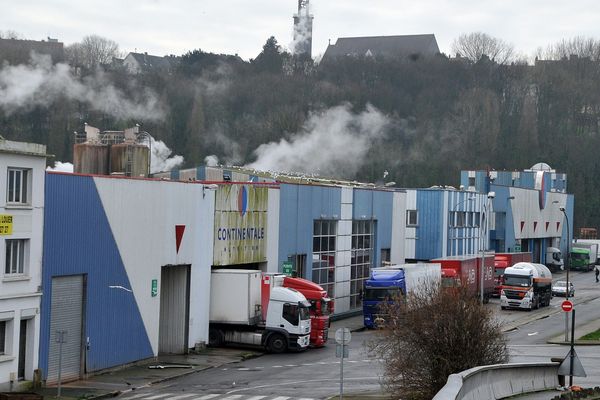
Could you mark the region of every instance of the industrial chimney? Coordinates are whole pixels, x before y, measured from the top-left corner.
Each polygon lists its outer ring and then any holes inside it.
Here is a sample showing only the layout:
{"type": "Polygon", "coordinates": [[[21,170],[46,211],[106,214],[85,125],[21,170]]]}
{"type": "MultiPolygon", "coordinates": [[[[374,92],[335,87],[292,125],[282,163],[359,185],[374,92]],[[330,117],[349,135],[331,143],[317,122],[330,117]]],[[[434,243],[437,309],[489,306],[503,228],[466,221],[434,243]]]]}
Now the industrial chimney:
{"type": "Polygon", "coordinates": [[[303,54],[309,56],[307,57],[312,58],[312,33],[313,15],[310,13],[309,0],[298,0],[298,13],[294,17],[294,28],[293,41],[294,47],[292,50],[294,54],[299,55],[303,54]]]}

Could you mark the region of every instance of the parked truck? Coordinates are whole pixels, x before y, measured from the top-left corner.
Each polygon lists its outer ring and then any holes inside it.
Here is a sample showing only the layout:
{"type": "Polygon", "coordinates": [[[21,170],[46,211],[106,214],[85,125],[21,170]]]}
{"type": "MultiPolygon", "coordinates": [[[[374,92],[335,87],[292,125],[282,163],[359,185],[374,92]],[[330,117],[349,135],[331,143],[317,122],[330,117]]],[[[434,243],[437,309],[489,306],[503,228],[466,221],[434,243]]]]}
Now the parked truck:
{"type": "Polygon", "coordinates": [[[591,271],[598,262],[599,261],[599,253],[600,245],[597,240],[583,240],[579,239],[572,242],[571,252],[570,269],[591,271]]]}
{"type": "MultiPolygon", "coordinates": [[[[564,263],[562,254],[559,248],[553,247],[547,247],[546,252],[546,260],[545,265],[551,272],[555,272],[560,271],[564,269],[564,263]]],[[[533,261],[531,260],[521,260],[524,261],[533,261]]]]}
{"type": "Polygon", "coordinates": [[[552,275],[549,269],[545,265],[527,262],[521,262],[505,269],[504,278],[504,283],[500,294],[501,309],[516,308],[530,310],[549,305],[552,297],[552,275]]]}
{"type": "Polygon", "coordinates": [[[483,298],[485,303],[489,302],[494,290],[494,253],[486,253],[484,257],[484,267],[482,273],[481,266],[481,256],[476,254],[468,255],[450,256],[431,260],[432,263],[441,263],[442,281],[442,286],[448,290],[464,286],[469,294],[476,297],[481,296],[481,281],[483,272],[483,298]]]}
{"type": "Polygon", "coordinates": [[[518,252],[514,253],[496,253],[494,260],[494,286],[493,297],[499,297],[501,288],[503,281],[504,270],[518,262],[532,262],[532,257],[531,253],[527,252],[518,252]]]}
{"type": "Polygon", "coordinates": [[[264,276],[260,271],[235,269],[215,269],[211,274],[209,344],[217,346],[230,343],[260,346],[273,353],[279,353],[289,350],[302,350],[307,348],[309,344],[311,326],[309,309],[310,305],[305,296],[293,289],[275,285],[271,276],[264,276]]]}
{"type": "Polygon", "coordinates": [[[418,264],[411,264],[393,265],[380,268],[375,268],[371,270],[370,278],[364,283],[363,304],[363,314],[364,326],[370,329],[375,328],[385,322],[386,317],[381,308],[382,304],[391,302],[404,297],[412,291],[417,291],[429,284],[439,285],[441,280],[441,271],[440,264],[428,263],[420,263],[418,264]]]}
{"type": "Polygon", "coordinates": [[[330,323],[330,319],[329,315],[334,312],[334,303],[325,290],[319,285],[311,281],[301,278],[284,276],[283,281],[283,287],[291,288],[296,290],[304,295],[310,304],[311,331],[310,338],[310,347],[323,347],[327,342],[330,323]]]}

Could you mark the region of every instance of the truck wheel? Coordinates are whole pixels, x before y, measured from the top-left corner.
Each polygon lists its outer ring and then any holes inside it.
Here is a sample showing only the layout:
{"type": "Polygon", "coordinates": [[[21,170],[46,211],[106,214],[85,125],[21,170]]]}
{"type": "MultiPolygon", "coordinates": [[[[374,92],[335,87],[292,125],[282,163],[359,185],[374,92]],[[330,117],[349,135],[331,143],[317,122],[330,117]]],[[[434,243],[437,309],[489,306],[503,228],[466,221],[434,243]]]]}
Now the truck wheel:
{"type": "Polygon", "coordinates": [[[267,345],[267,350],[271,353],[279,354],[284,352],[287,348],[287,340],[283,335],[279,334],[274,334],[269,337],[267,345]]]}
{"type": "Polygon", "coordinates": [[[501,306],[501,310],[506,310],[506,307],[505,306],[501,306]]]}

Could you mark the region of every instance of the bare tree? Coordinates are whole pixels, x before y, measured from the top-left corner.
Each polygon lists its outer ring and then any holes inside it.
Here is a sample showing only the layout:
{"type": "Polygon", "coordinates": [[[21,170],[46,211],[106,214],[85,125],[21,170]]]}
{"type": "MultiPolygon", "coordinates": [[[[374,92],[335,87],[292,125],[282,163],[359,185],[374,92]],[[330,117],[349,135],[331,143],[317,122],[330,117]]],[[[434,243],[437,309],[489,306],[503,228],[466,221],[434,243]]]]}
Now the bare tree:
{"type": "Polygon", "coordinates": [[[16,39],[23,40],[24,38],[25,37],[21,34],[15,31],[9,30],[5,30],[7,31],[0,31],[0,39],[16,39]]]}
{"type": "Polygon", "coordinates": [[[490,311],[480,304],[478,300],[468,295],[465,287],[449,290],[431,282],[421,290],[409,293],[406,299],[402,298],[383,306],[382,314],[387,315],[385,328],[377,339],[371,343],[371,351],[383,360],[385,370],[384,375],[384,384],[389,394],[394,398],[410,399],[415,400],[430,399],[445,385],[448,375],[478,366],[506,362],[507,354],[506,343],[499,328],[499,324],[493,319],[490,311]]]}
{"type": "Polygon", "coordinates": [[[485,33],[477,32],[466,34],[462,34],[452,43],[452,51],[458,56],[466,58],[473,62],[478,62],[484,55],[500,64],[505,64],[511,62],[515,54],[514,47],[510,44],[505,42],[500,39],[492,37],[485,33]]]}
{"type": "Polygon", "coordinates": [[[115,41],[96,35],[90,35],[85,37],[80,43],[75,43],[65,48],[65,52],[70,64],[74,66],[79,66],[91,69],[103,64],[108,64],[112,62],[113,58],[121,56],[118,45],[115,41]]]}
{"type": "Polygon", "coordinates": [[[578,36],[570,39],[564,39],[556,43],[550,45],[545,49],[539,49],[536,55],[539,59],[554,60],[559,60],[564,58],[568,58],[573,55],[580,57],[587,57],[594,61],[600,60],[600,41],[593,38],[587,38],[582,36],[578,36]]]}

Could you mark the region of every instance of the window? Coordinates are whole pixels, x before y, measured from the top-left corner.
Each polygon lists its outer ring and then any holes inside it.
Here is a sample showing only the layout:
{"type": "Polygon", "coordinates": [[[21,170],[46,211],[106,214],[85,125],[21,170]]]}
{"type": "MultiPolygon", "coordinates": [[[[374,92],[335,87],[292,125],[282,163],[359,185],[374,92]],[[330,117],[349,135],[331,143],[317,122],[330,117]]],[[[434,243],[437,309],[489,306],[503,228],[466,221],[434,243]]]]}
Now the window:
{"type": "Polygon", "coordinates": [[[334,297],[335,273],[336,237],[337,222],[332,220],[314,220],[313,239],[312,268],[312,280],[321,286],[327,291],[329,297],[334,297]]]}
{"type": "Polygon", "coordinates": [[[299,321],[298,320],[299,316],[298,305],[294,305],[287,303],[283,305],[283,318],[291,324],[295,326],[298,326],[299,321]]]}
{"type": "Polygon", "coordinates": [[[479,227],[480,219],[480,212],[475,212],[473,218],[473,226],[475,227],[479,227]]]}
{"type": "Polygon", "coordinates": [[[417,210],[407,210],[407,214],[406,225],[409,226],[416,226],[418,223],[418,214],[417,210]]]}
{"type": "Polygon", "coordinates": [[[0,355],[2,355],[6,354],[6,321],[0,321],[0,355]]]}
{"type": "Polygon", "coordinates": [[[475,185],[475,177],[469,177],[468,180],[468,186],[470,187],[474,187],[475,185]]]}
{"type": "Polygon", "coordinates": [[[374,222],[370,220],[363,220],[359,221],[353,221],[352,230],[350,292],[350,309],[362,307],[362,302],[361,295],[363,291],[364,281],[368,279],[373,264],[374,234],[374,222]]]}
{"type": "Polygon", "coordinates": [[[297,277],[304,278],[305,276],[306,254],[296,254],[293,258],[294,266],[293,264],[294,269],[292,273],[292,277],[297,277]]]}
{"type": "Polygon", "coordinates": [[[29,200],[28,196],[29,190],[29,180],[30,170],[26,169],[8,168],[7,186],[7,203],[20,204],[28,204],[29,200]]]}
{"type": "Polygon", "coordinates": [[[471,227],[473,226],[473,217],[474,213],[472,212],[467,212],[466,215],[466,226],[471,227]]]}
{"type": "Polygon", "coordinates": [[[382,248],[381,251],[381,266],[389,265],[390,264],[391,256],[391,249],[387,248],[382,248]]]}
{"type": "Polygon", "coordinates": [[[22,239],[8,239],[4,241],[6,246],[5,270],[5,274],[25,274],[25,257],[26,253],[25,251],[28,240],[22,239]]]}
{"type": "Polygon", "coordinates": [[[459,227],[463,227],[465,226],[466,212],[462,212],[462,211],[456,213],[456,226],[459,227]]]}

